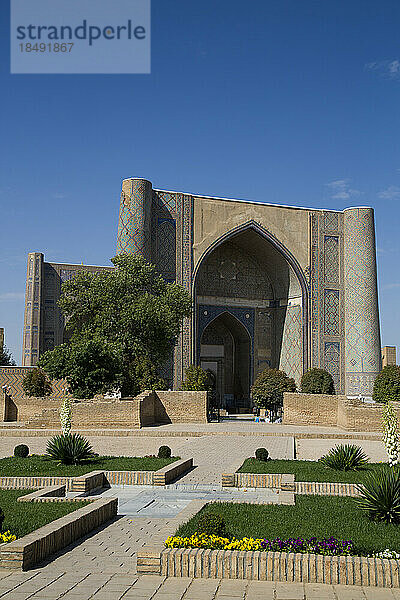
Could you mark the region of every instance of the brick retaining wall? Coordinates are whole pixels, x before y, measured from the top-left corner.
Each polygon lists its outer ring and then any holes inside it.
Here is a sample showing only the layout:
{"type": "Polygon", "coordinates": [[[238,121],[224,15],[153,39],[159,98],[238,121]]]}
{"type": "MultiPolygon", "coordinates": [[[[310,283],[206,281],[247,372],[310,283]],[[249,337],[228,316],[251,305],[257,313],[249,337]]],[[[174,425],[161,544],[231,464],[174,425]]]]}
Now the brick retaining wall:
{"type": "MultiPolygon", "coordinates": [[[[384,405],[380,403],[366,403],[356,399],[350,399],[345,396],[339,395],[309,394],[285,392],[283,406],[283,425],[329,426],[342,428],[347,431],[370,432],[380,432],[382,428],[382,413],[384,405]]],[[[400,418],[400,402],[392,402],[398,418],[400,418]]],[[[305,436],[296,434],[296,438],[305,436]]]]}
{"type": "Polygon", "coordinates": [[[101,498],[34,531],[13,542],[0,545],[0,568],[25,570],[41,562],[49,556],[72,543],[98,527],[114,518],[117,513],[118,498],[101,498]]]}

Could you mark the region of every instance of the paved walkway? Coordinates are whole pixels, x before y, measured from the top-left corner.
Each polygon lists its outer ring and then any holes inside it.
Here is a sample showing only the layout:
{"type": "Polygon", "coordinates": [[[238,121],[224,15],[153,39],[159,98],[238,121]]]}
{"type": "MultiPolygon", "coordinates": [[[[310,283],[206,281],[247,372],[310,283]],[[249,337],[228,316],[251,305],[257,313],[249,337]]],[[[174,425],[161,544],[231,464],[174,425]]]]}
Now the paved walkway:
{"type": "MultiPolygon", "coordinates": [[[[175,455],[194,458],[195,468],[175,484],[164,488],[117,486],[107,491],[106,495],[118,494],[120,501],[118,518],[105,527],[92,533],[34,570],[23,573],[0,571],[0,600],[134,600],[270,600],[342,600],[360,599],[369,600],[400,599],[400,590],[307,584],[303,585],[252,581],[175,578],[165,578],[157,576],[137,576],[136,571],[136,552],[193,498],[208,497],[213,500],[236,499],[234,495],[259,502],[278,500],[271,490],[246,492],[220,489],[221,472],[233,472],[259,447],[267,447],[272,458],[293,458],[296,428],[248,422],[227,423],[177,427],[165,426],[148,431],[149,435],[142,434],[116,437],[112,435],[88,436],[95,450],[102,454],[135,456],[155,453],[160,445],[168,444],[175,455]],[[185,430],[201,435],[182,436],[185,430]],[[262,435],[274,432],[279,435],[262,435]]],[[[10,456],[16,443],[27,443],[33,453],[44,453],[47,441],[46,437],[19,437],[16,430],[14,436],[0,436],[0,456],[10,456]]],[[[296,456],[318,457],[338,440],[301,440],[296,456]]],[[[361,443],[373,460],[379,460],[381,445],[377,435],[374,440],[361,443]]]]}
{"type": "Polygon", "coordinates": [[[68,572],[53,569],[51,573],[45,569],[32,571],[25,573],[0,572],[0,599],[5,600],[160,600],[400,600],[400,591],[387,589],[350,586],[315,584],[294,584],[240,580],[195,579],[189,578],[168,578],[157,576],[138,576],[131,572],[117,572],[111,573],[106,570],[94,571],[78,567],[68,572]]]}

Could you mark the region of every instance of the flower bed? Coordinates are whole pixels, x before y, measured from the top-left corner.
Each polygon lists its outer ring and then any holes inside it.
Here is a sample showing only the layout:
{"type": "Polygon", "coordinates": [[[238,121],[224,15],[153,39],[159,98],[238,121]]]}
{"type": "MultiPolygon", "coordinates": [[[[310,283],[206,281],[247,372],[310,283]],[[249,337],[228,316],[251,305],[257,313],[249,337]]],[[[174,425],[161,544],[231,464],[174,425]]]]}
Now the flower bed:
{"type": "Polygon", "coordinates": [[[196,532],[191,537],[172,536],[168,537],[164,544],[168,548],[199,548],[217,550],[229,550],[252,551],[309,553],[333,556],[351,555],[354,554],[354,545],[351,540],[343,541],[333,537],[320,539],[313,537],[308,539],[300,538],[289,538],[285,540],[278,538],[272,540],[257,538],[229,538],[213,535],[200,534],[196,532]]]}

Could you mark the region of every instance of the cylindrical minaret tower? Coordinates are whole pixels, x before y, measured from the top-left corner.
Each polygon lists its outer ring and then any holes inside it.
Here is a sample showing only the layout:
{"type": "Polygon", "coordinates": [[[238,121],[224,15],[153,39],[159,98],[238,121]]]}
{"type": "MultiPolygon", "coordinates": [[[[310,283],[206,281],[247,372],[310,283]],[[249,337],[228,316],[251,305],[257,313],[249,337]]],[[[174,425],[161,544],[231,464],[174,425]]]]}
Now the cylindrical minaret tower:
{"type": "Polygon", "coordinates": [[[152,197],[152,185],[150,181],[143,179],[133,178],[123,180],[120,208],[117,241],[117,254],[123,253],[142,254],[147,260],[151,260],[150,253],[150,234],[151,220],[150,216],[152,197]]]}
{"type": "Polygon", "coordinates": [[[345,305],[345,355],[346,389],[347,395],[371,395],[375,378],[381,369],[381,356],[376,261],[374,219],[373,209],[364,207],[344,209],[344,283],[345,305]]]}

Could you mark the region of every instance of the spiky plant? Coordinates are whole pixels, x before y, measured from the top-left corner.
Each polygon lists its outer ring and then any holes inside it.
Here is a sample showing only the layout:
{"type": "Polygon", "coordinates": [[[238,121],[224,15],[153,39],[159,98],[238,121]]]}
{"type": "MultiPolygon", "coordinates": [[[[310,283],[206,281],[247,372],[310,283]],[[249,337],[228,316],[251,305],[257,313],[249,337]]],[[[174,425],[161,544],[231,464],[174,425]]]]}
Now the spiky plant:
{"type": "Polygon", "coordinates": [[[342,444],[336,446],[329,451],[326,455],[322,456],[319,460],[323,465],[334,470],[341,471],[354,471],[358,470],[368,462],[368,458],[361,448],[358,446],[350,444],[342,444]]]}
{"type": "Polygon", "coordinates": [[[370,473],[365,479],[363,484],[358,486],[361,497],[354,499],[360,509],[366,512],[371,520],[380,522],[391,523],[400,523],[400,470],[382,464],[382,468],[375,472],[370,473]]]}
{"type": "Polygon", "coordinates": [[[71,464],[75,465],[94,456],[93,450],[88,440],[79,434],[75,433],[74,434],[60,435],[56,435],[48,441],[46,451],[49,456],[63,464],[69,465],[71,464]]]}
{"type": "Polygon", "coordinates": [[[398,419],[391,403],[389,401],[384,407],[382,416],[383,430],[383,440],[388,457],[389,466],[394,466],[400,462],[400,449],[399,428],[398,419]]]}

